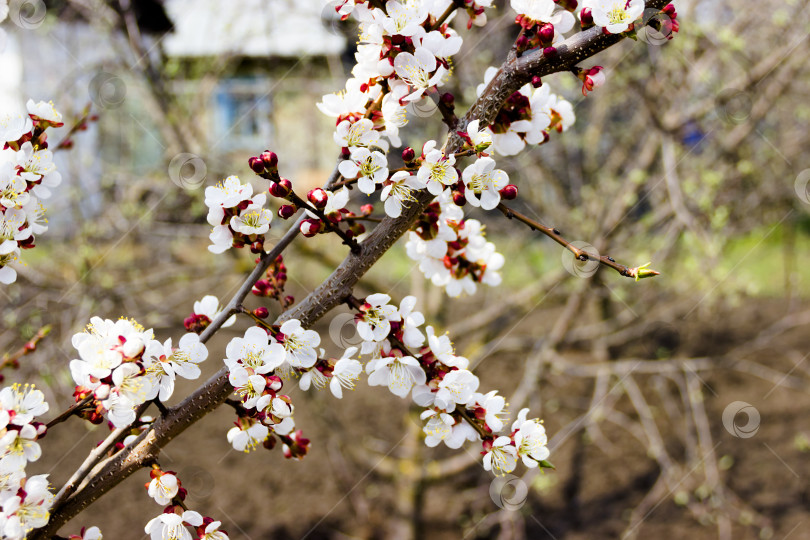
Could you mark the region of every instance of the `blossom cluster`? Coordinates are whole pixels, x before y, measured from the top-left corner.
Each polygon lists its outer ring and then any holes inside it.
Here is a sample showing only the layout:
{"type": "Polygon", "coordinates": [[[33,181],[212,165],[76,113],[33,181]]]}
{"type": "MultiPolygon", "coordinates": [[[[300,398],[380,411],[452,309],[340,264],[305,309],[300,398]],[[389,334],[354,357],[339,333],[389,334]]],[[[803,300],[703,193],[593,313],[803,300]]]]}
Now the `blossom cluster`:
{"type": "Polygon", "coordinates": [[[53,161],[53,152],[49,150],[46,130],[50,127],[59,127],[63,125],[61,114],[57,112],[52,103],[28,101],[27,103],[27,114],[7,115],[0,116],[0,141],[3,149],[12,151],[10,160],[5,160],[7,156],[0,157],[0,283],[9,284],[16,281],[17,273],[12,264],[18,260],[22,249],[29,249],[35,247],[35,236],[48,230],[44,216],[45,210],[41,202],[51,196],[53,188],[61,184],[61,177],[53,161]]]}
{"type": "MultiPolygon", "coordinates": [[[[516,155],[528,145],[542,144],[548,140],[550,130],[556,130],[562,133],[575,123],[575,115],[571,103],[551,92],[548,84],[544,84],[538,88],[532,88],[532,84],[526,84],[507,99],[493,123],[485,129],[492,135],[492,148],[499,155],[516,155]]],[[[497,74],[497,68],[489,67],[485,73],[484,83],[477,86],[477,94],[481,95],[489,82],[497,74]]]]}
{"type": "Polygon", "coordinates": [[[418,262],[420,271],[436,286],[445,288],[447,294],[452,297],[458,297],[463,293],[472,294],[476,292],[478,283],[494,286],[500,285],[502,279],[499,271],[505,263],[504,256],[497,252],[494,244],[486,240],[483,225],[476,219],[464,219],[463,211],[443,194],[429,206],[408,234],[406,252],[411,259],[418,262]]]}
{"type": "Polygon", "coordinates": [[[47,474],[27,477],[25,469],[28,463],[38,460],[41,455],[41,448],[36,441],[45,435],[47,429],[45,424],[35,421],[35,418],[47,412],[49,407],[42,392],[33,386],[16,384],[0,390],[0,536],[5,539],[23,539],[31,529],[42,527],[47,523],[54,495],[48,491],[47,474]]]}
{"type": "Polygon", "coordinates": [[[189,333],[182,336],[174,348],[171,337],[162,343],[153,338],[153,330],[145,329],[134,321],[123,319],[115,321],[93,317],[86,330],[73,336],[72,343],[81,358],[70,361],[70,371],[77,386],[74,393],[78,402],[89,398],[91,406],[83,410],[81,415],[93,423],[101,423],[104,414],[116,428],[128,426],[136,420],[136,410],[139,405],[156,398],[163,402],[167,401],[173,393],[177,376],[192,380],[197,379],[200,375],[199,363],[207,359],[208,351],[197,334],[189,333]]]}
{"type": "Polygon", "coordinates": [[[149,495],[157,503],[165,507],[163,513],[148,522],[144,530],[152,540],[229,540],[227,532],[221,529],[221,522],[209,517],[204,517],[198,512],[186,509],[183,502],[188,494],[174,471],[162,471],[159,466],[153,465],[150,475],[151,480],[145,486],[149,495]],[[189,528],[194,530],[195,536],[190,532],[189,528]]]}
{"type": "Polygon", "coordinates": [[[228,441],[239,451],[249,452],[261,444],[270,449],[277,443],[272,433],[284,443],[284,453],[286,457],[300,458],[307,453],[308,443],[295,428],[293,417],[294,408],[289,396],[280,394],[283,384],[282,376],[286,377],[308,370],[316,364],[318,357],[317,348],[320,343],[320,336],[315,331],[303,329],[299,320],[291,319],[282,324],[276,331],[255,326],[248,329],[243,336],[235,338],[228,343],[224,360],[229,372],[229,381],[240,399],[235,426],[227,434],[228,441]]]}
{"type": "Polygon", "coordinates": [[[431,447],[443,442],[450,448],[459,448],[467,441],[482,441],[483,467],[497,474],[505,474],[514,470],[520,457],[527,467],[549,466],[545,460],[549,455],[545,430],[540,420],[526,418],[529,409],[521,410],[510,431],[505,432],[506,400],[494,391],[484,394],[478,392],[480,381],[469,369],[469,359],[457,355],[448,336],[436,334],[432,326],[427,326],[424,333],[418,328],[425,323],[424,315],[415,310],[416,298],[411,296],[404,298],[399,307],[390,304],[391,296],[373,293],[355,306],[358,312],[355,318],[358,333],[363,340],[361,351],[372,356],[365,368],[370,386],[387,386],[392,393],[403,398],[410,396],[414,403],[423,408],[425,443],[431,447]]]}
{"type": "Polygon", "coordinates": [[[287,269],[283,261],[283,256],[279,255],[268,267],[265,273],[265,278],[259,279],[253,286],[251,292],[256,296],[275,299],[280,303],[282,308],[285,309],[294,303],[294,297],[289,295],[283,296],[287,280],[287,269]]]}
{"type": "MultiPolygon", "coordinates": [[[[221,313],[221,309],[219,305],[219,301],[217,297],[212,295],[206,295],[200,300],[193,303],[193,312],[184,321],[184,326],[189,332],[193,332],[199,334],[210,325],[213,320],[221,313]]],[[[232,315],[220,326],[224,328],[231,326],[236,322],[236,316],[232,315]]]]}
{"type": "Polygon", "coordinates": [[[233,247],[238,248],[250,245],[253,253],[263,253],[264,234],[270,230],[272,215],[269,209],[264,208],[267,199],[264,193],[254,194],[252,184],[242,184],[237,176],[229,176],[216,186],[208,186],[205,191],[205,203],[208,208],[207,221],[213,228],[209,238],[213,244],[207,248],[213,253],[221,253],[233,247]]]}

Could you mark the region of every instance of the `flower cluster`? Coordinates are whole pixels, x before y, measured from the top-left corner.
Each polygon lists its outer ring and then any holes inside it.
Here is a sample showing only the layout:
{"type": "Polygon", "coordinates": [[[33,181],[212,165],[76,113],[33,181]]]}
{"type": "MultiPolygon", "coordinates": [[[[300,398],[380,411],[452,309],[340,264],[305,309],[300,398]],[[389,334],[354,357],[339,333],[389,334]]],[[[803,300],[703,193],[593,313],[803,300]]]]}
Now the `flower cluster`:
{"type": "Polygon", "coordinates": [[[118,428],[132,424],[136,419],[136,409],[142,403],[157,398],[163,403],[171,397],[177,376],[192,380],[199,378],[200,370],[198,364],[207,358],[209,352],[197,334],[191,333],[182,336],[175,348],[170,337],[163,343],[154,339],[152,329],[147,330],[134,321],[123,319],[115,321],[93,317],[86,330],[73,336],[72,343],[81,358],[70,361],[70,371],[77,385],[74,393],[78,403],[90,397],[91,407],[82,411],[82,416],[94,423],[101,423],[104,413],[113,425],[118,428]]]}
{"type": "Polygon", "coordinates": [[[494,244],[486,240],[483,227],[479,221],[472,219],[464,219],[462,210],[444,194],[429,206],[408,234],[406,252],[411,259],[418,262],[420,270],[435,286],[444,287],[449,296],[458,298],[462,293],[475,294],[478,282],[497,287],[501,282],[500,268],[504,265],[505,259],[496,249],[494,244]]]}
{"type": "Polygon", "coordinates": [[[225,362],[229,371],[229,380],[241,402],[236,408],[238,417],[234,427],[226,436],[236,450],[249,452],[261,444],[270,450],[275,444],[274,433],[288,448],[294,448],[289,457],[301,458],[306,453],[307,445],[299,433],[294,433],[293,407],[290,397],[279,393],[284,383],[278,374],[285,376],[306,371],[314,366],[318,360],[316,348],[320,343],[320,337],[316,332],[302,328],[300,321],[292,319],[285,322],[274,332],[255,326],[248,329],[243,336],[235,338],[227,345],[225,362]]]}
{"type": "Polygon", "coordinates": [[[508,435],[499,435],[505,427],[506,401],[494,391],[484,394],[478,392],[480,381],[469,369],[469,359],[457,355],[448,336],[436,334],[432,326],[427,326],[424,333],[418,328],[426,322],[421,313],[415,310],[416,298],[405,297],[399,307],[390,304],[391,297],[384,294],[373,294],[361,301],[352,299],[352,305],[358,312],[355,318],[358,333],[363,340],[362,351],[372,357],[365,368],[370,386],[387,386],[392,393],[403,398],[410,396],[414,403],[423,408],[425,443],[432,447],[444,442],[449,448],[459,448],[467,441],[482,441],[485,469],[501,475],[513,471],[519,456],[527,467],[551,466],[545,461],[549,454],[545,430],[538,419],[526,420],[528,409],[521,410],[508,435]]]}
{"type": "Polygon", "coordinates": [[[257,281],[252,288],[252,293],[257,296],[261,297],[272,298],[278,301],[283,309],[285,309],[294,303],[294,297],[289,295],[282,297],[287,280],[287,270],[284,264],[282,255],[279,255],[268,267],[266,271],[266,277],[257,281]]]}
{"type": "Polygon", "coordinates": [[[583,0],[583,10],[589,10],[589,14],[594,24],[604,28],[606,33],[617,34],[633,30],[634,22],[641,18],[645,8],[645,0],[583,0]]]}
{"type": "MultiPolygon", "coordinates": [[[[199,334],[212,323],[211,322],[222,312],[220,307],[218,297],[211,295],[207,295],[199,301],[195,301],[193,305],[193,312],[184,321],[184,326],[189,332],[193,332],[199,334]]],[[[222,328],[232,326],[235,322],[236,316],[232,315],[222,324],[222,328]]]]}
{"type": "Polygon", "coordinates": [[[27,101],[27,115],[0,115],[0,140],[3,144],[2,148],[14,151],[10,161],[0,161],[0,283],[9,284],[16,281],[17,272],[11,265],[20,258],[20,250],[34,248],[35,236],[48,230],[44,216],[45,209],[41,203],[52,195],[51,190],[60,184],[61,176],[53,162],[53,153],[49,150],[46,130],[50,127],[59,127],[63,126],[61,114],[57,112],[52,103],[27,101]]]}
{"type": "Polygon", "coordinates": [[[272,213],[264,207],[267,195],[261,193],[254,196],[252,184],[242,184],[237,176],[229,176],[216,186],[208,186],[205,191],[205,204],[209,209],[207,219],[213,229],[209,237],[213,244],[207,248],[213,253],[221,253],[233,247],[240,248],[250,244],[252,253],[263,253],[264,234],[268,232],[272,218],[272,213]]]}
{"type": "MultiPolygon", "coordinates": [[[[548,85],[544,84],[538,88],[532,88],[532,84],[527,84],[509,97],[504,104],[493,123],[487,129],[492,137],[492,149],[499,155],[515,155],[524,149],[527,144],[542,144],[548,140],[549,132],[553,130],[560,132],[567,130],[575,121],[573,106],[567,101],[551,92],[548,85]]],[[[489,81],[497,74],[497,68],[489,67],[485,74],[485,82],[477,87],[477,92],[480,97],[489,81]]]]}
{"type": "Polygon", "coordinates": [[[209,517],[204,517],[196,511],[186,510],[183,502],[188,494],[173,471],[162,471],[159,466],[154,464],[150,473],[151,481],[145,485],[149,495],[159,504],[163,506],[167,505],[163,513],[148,522],[144,530],[150,536],[151,540],[228,540],[229,536],[226,531],[220,529],[222,523],[209,517]],[[195,536],[190,532],[189,528],[194,530],[195,536]]]}
{"type": "Polygon", "coordinates": [[[46,426],[34,419],[49,411],[49,405],[45,401],[44,394],[33,386],[16,384],[0,390],[0,537],[11,539],[23,539],[31,529],[42,527],[47,523],[53,496],[48,490],[47,474],[27,477],[25,469],[28,463],[38,460],[41,455],[41,449],[36,441],[47,432],[46,426]]]}

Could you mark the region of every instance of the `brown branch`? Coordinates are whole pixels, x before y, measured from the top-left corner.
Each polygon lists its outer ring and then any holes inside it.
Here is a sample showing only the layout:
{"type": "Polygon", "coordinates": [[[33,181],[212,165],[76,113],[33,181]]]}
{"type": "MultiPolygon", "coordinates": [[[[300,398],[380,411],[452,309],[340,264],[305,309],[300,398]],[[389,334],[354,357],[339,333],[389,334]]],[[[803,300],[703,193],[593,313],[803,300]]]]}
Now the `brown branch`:
{"type": "MultiPolygon", "coordinates": [[[[162,447],[221,404],[231,393],[227,368],[223,368],[179,404],[169,409],[168,414],[161,417],[129,447],[112,458],[83,487],[62,504],[53,508],[48,525],[31,533],[31,540],[43,540],[51,537],[70,519],[155,457],[162,447]]],[[[400,218],[387,218],[363,241],[361,254],[349,253],[339,267],[319,286],[296,306],[279,317],[276,324],[296,317],[307,328],[349,296],[354,285],[411,226],[434,198],[426,189],[415,194],[415,201],[404,209],[400,218]]],[[[622,36],[606,35],[599,29],[591,29],[570,37],[558,47],[554,57],[544,57],[542,53],[534,52],[518,58],[511,54],[458,125],[463,130],[472,119],[478,119],[485,125],[490,124],[508,97],[533,77],[569,70],[572,66],[620,41],[622,36]]],[[[224,310],[202,334],[201,339],[207,340],[237,308],[266,269],[298,233],[299,220],[270,253],[265,254],[224,310]]],[[[464,147],[464,140],[455,133],[450,133],[446,148],[447,153],[459,151],[464,147]]],[[[669,0],[650,0],[648,7],[663,7],[669,0]]],[[[337,181],[338,174],[336,170],[326,187],[337,181]]]]}
{"type": "Polygon", "coordinates": [[[94,395],[90,394],[64,411],[59,415],[47,423],[46,426],[49,430],[54,426],[66,420],[73,415],[78,413],[89,403],[94,399],[94,395]]]}
{"type": "Polygon", "coordinates": [[[658,271],[642,268],[640,276],[640,267],[631,268],[618,263],[609,256],[596,256],[576,247],[570,242],[564,238],[556,228],[548,227],[524,215],[517,211],[506,206],[500,202],[497,208],[509,219],[515,219],[527,225],[530,229],[538,231],[544,234],[573,253],[574,256],[581,261],[586,261],[590,260],[598,262],[617,271],[620,275],[631,278],[646,277],[660,274],[658,271]]]}

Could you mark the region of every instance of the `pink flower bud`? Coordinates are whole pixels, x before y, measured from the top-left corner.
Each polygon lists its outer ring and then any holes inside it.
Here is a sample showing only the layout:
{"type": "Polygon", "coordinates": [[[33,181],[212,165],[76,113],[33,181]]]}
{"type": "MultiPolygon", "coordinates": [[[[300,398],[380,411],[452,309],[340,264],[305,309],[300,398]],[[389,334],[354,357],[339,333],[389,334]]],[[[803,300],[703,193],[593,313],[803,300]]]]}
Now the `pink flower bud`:
{"type": "Polygon", "coordinates": [[[533,76],[531,82],[532,86],[535,88],[539,88],[543,85],[541,77],[537,76],[533,76]]]}
{"type": "Polygon", "coordinates": [[[264,319],[268,317],[269,315],[269,310],[265,307],[262,306],[257,308],[253,310],[253,315],[257,317],[257,318],[264,319]]]}
{"type": "Polygon", "coordinates": [[[316,188],[307,193],[307,197],[310,203],[314,206],[319,209],[323,209],[326,205],[328,201],[328,196],[325,190],[321,188],[316,188]]]}
{"type": "Polygon", "coordinates": [[[297,209],[294,205],[283,205],[279,207],[278,212],[277,211],[279,217],[286,220],[293,216],[296,213],[297,209]]]}
{"type": "Polygon", "coordinates": [[[402,154],[402,158],[406,163],[409,162],[413,161],[415,158],[415,152],[412,147],[407,147],[403,150],[402,154]]]}
{"type": "Polygon", "coordinates": [[[366,216],[370,215],[373,211],[374,207],[372,204],[366,204],[361,206],[360,210],[361,210],[362,215],[366,216]]]}
{"type": "Polygon", "coordinates": [[[466,198],[464,194],[458,191],[454,191],[452,194],[453,196],[453,200],[454,204],[460,207],[462,207],[467,203],[466,198]]]}
{"type": "Polygon", "coordinates": [[[502,199],[507,200],[513,200],[517,197],[518,193],[518,189],[516,185],[512,184],[509,184],[502,188],[499,192],[502,199]]]}
{"type": "Polygon", "coordinates": [[[547,47],[543,49],[543,55],[547,57],[556,56],[557,52],[556,48],[552,47],[547,47]]]}
{"type": "Polygon", "coordinates": [[[441,95],[440,99],[441,103],[450,108],[453,108],[455,99],[453,95],[454,94],[452,94],[448,92],[441,95]]]}

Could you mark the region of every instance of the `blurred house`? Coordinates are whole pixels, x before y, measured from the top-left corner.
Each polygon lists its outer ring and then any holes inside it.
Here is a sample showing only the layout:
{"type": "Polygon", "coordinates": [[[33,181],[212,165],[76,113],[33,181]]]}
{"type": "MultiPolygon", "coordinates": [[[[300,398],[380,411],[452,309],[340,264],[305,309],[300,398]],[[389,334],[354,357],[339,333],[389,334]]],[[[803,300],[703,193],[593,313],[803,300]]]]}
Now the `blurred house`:
{"type": "Polygon", "coordinates": [[[167,164],[178,151],[199,153],[208,166],[210,183],[218,176],[243,171],[247,157],[270,147],[287,158],[285,175],[323,180],[324,172],[332,169],[336,153],[332,141],[333,122],[314,107],[323,94],[341,89],[346,72],[341,57],[346,54],[346,34],[322,0],[245,0],[238,2],[205,0],[130,0],[140,46],[132,48],[121,7],[129,2],[92,3],[85,0],[49,1],[40,19],[26,22],[10,18],[2,24],[9,35],[9,45],[0,58],[0,113],[22,111],[27,98],[52,100],[68,120],[90,101],[100,116],[99,122],[77,137],[74,151],[59,156],[58,163],[66,179],[86,195],[78,209],[85,217],[99,210],[98,193],[111,185],[124,185],[121,175],[167,177],[167,164]]]}

